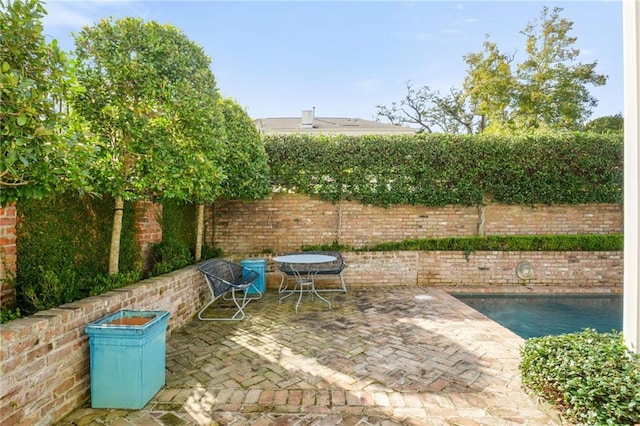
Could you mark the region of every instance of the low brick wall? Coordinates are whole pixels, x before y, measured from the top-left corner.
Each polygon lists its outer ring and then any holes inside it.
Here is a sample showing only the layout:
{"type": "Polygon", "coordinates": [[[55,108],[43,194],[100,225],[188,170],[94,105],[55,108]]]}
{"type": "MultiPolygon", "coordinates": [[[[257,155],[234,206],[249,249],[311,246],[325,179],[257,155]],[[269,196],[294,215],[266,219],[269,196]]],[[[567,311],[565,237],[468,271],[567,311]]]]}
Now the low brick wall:
{"type": "MultiPolygon", "coordinates": [[[[393,251],[389,252],[343,252],[346,267],[343,274],[347,287],[376,287],[401,285],[442,287],[449,291],[470,292],[522,292],[621,292],[623,285],[623,252],[475,252],[466,257],[463,251],[393,251]],[[534,268],[533,278],[525,281],[518,278],[516,274],[517,264],[528,261],[534,268]]],[[[274,261],[269,260],[267,269],[268,273],[267,288],[278,288],[281,276],[274,261]]],[[[318,278],[319,286],[337,284],[338,277],[318,278]]]]}
{"type": "MultiPolygon", "coordinates": [[[[90,399],[89,342],[85,330],[86,325],[120,309],[151,310],[165,310],[171,312],[168,334],[190,321],[209,295],[203,278],[194,265],[187,268],[98,296],[85,299],[0,325],[0,425],[48,425],[57,422],[90,399]]],[[[343,254],[347,266],[343,273],[348,288],[381,286],[438,286],[448,290],[469,292],[492,291],[519,292],[523,291],[622,292],[623,269],[621,252],[475,252],[466,257],[463,252],[429,252],[400,251],[396,252],[348,252],[343,254]],[[520,261],[529,261],[534,269],[534,277],[526,283],[516,277],[515,268],[520,261]]],[[[271,292],[279,286],[281,276],[270,256],[259,256],[267,259],[267,287],[271,292]]],[[[318,279],[318,286],[337,285],[337,276],[318,279]]]]}
{"type": "Polygon", "coordinates": [[[0,336],[2,343],[0,351],[0,425],[52,425],[90,399],[90,363],[89,340],[85,332],[86,325],[121,309],[146,310],[161,310],[170,312],[168,333],[186,324],[202,305],[207,292],[202,274],[193,266],[169,274],[142,281],[137,284],[68,304],[0,325],[0,336]]]}

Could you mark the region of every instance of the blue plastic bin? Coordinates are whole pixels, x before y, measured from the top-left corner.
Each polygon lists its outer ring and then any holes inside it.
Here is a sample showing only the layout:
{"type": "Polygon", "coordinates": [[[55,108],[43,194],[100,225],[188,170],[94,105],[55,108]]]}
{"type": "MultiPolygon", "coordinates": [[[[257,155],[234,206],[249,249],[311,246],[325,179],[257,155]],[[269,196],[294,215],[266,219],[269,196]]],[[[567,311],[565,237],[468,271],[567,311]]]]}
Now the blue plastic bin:
{"type": "Polygon", "coordinates": [[[97,408],[142,409],[165,383],[166,333],[169,311],[144,311],[122,310],[87,325],[86,332],[89,337],[90,355],[91,406],[97,408]]]}
{"type": "Polygon", "coordinates": [[[256,258],[249,259],[245,259],[240,262],[242,266],[252,270],[258,273],[259,277],[254,284],[245,291],[250,294],[264,293],[266,290],[266,281],[265,277],[266,271],[266,259],[256,258]]]}

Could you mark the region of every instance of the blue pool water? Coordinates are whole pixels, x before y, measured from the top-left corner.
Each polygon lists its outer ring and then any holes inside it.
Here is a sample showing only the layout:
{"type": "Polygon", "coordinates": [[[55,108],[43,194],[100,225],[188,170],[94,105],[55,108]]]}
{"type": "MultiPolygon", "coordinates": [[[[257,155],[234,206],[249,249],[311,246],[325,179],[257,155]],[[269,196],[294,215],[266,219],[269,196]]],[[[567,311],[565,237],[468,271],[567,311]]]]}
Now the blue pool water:
{"type": "Polygon", "coordinates": [[[622,295],[514,295],[492,294],[454,294],[455,297],[522,337],[526,338],[575,332],[580,331],[585,328],[591,328],[601,332],[609,332],[613,330],[622,330],[622,295]]]}

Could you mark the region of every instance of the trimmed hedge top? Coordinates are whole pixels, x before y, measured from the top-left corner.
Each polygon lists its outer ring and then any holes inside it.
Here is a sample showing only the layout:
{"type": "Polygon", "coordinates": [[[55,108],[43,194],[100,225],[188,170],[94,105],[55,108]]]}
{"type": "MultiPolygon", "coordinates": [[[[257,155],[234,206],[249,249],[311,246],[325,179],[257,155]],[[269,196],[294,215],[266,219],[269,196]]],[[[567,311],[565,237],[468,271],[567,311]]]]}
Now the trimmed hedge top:
{"type": "Polygon", "coordinates": [[[273,183],[276,188],[318,196],[325,200],[337,201],[341,199],[354,200],[373,205],[412,204],[439,206],[451,204],[476,205],[492,200],[508,204],[554,204],[621,203],[623,195],[623,139],[621,135],[581,133],[540,134],[510,138],[484,135],[469,136],[436,134],[347,136],[343,135],[267,135],[265,139],[273,183]]]}

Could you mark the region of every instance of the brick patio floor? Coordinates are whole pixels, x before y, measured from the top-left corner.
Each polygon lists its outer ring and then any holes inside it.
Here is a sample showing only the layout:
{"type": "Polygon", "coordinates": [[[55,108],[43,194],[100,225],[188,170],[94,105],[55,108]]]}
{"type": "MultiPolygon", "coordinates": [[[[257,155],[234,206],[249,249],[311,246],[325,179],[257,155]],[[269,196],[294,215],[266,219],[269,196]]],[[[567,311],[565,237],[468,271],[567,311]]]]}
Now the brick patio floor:
{"type": "Polygon", "coordinates": [[[543,404],[536,403],[521,388],[518,368],[519,350],[523,340],[441,290],[415,287],[394,288],[350,289],[347,294],[325,293],[334,305],[332,311],[320,300],[305,296],[296,315],[293,297],[279,305],[277,292],[269,289],[262,300],[251,302],[246,309],[247,319],[237,322],[204,322],[196,319],[180,330],[175,330],[167,341],[167,383],[141,411],[80,408],[63,420],[59,425],[356,425],[551,425],[562,424],[557,415],[543,404]]]}

